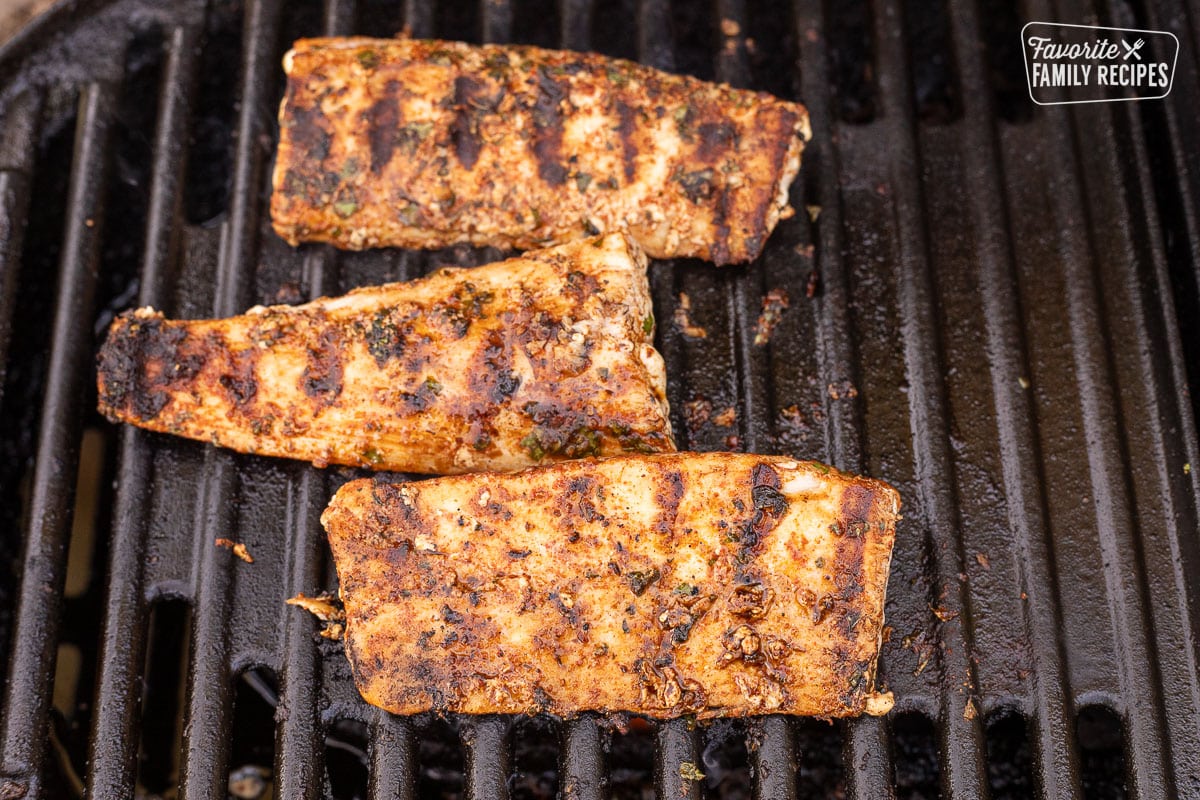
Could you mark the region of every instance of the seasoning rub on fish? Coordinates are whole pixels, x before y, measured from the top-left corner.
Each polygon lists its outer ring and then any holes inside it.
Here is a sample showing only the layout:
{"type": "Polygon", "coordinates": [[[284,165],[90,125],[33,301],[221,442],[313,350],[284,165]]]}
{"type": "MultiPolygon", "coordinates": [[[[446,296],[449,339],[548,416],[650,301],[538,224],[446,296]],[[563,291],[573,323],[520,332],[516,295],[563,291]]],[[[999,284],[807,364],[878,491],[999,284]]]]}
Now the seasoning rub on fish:
{"type": "Polygon", "coordinates": [[[461,242],[527,250],[602,232],[625,230],[654,258],[697,257],[724,264],[756,259],[777,221],[791,214],[787,191],[798,170],[803,143],[810,135],[805,107],[766,94],[714,84],[599,55],[508,45],[473,46],[457,42],[402,39],[329,38],[299,40],[283,60],[288,83],[282,107],[271,211],[276,231],[289,242],[321,241],[352,249],[386,246],[433,248],[461,242]]]}
{"type": "Polygon", "coordinates": [[[507,475],[469,475],[398,484],[367,479],[345,484],[324,514],[347,616],[345,644],[358,688],[367,701],[397,714],[437,711],[492,713],[625,711],[657,717],[709,717],[780,713],[834,717],[887,712],[893,698],[873,689],[888,572],[900,499],[885,483],[782,457],[726,453],[680,453],[567,462],[507,475]]]}
{"type": "Polygon", "coordinates": [[[227,320],[170,321],[151,308],[128,312],[115,319],[99,357],[99,406],[110,419],[206,441],[243,452],[400,471],[436,473],[518,469],[544,460],[674,450],[666,399],[663,361],[652,345],[654,327],[644,254],[623,235],[588,239],[474,269],[444,269],[420,280],[361,289],[299,306],[257,307],[227,320]]]}

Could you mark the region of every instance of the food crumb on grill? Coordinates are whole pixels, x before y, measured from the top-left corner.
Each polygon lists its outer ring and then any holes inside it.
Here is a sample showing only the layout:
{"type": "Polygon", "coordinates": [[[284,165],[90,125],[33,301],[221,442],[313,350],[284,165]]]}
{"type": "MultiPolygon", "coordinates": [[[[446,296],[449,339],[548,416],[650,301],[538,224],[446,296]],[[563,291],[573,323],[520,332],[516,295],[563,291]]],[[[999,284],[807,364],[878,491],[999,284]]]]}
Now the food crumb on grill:
{"type": "Polygon", "coordinates": [[[1183,468],[1184,474],[1190,474],[1191,470],[1191,466],[1190,462],[1188,462],[1183,465],[1183,468]]]}
{"type": "Polygon", "coordinates": [[[251,764],[246,764],[230,772],[228,780],[228,791],[231,796],[240,800],[256,800],[266,795],[269,785],[270,771],[263,767],[251,764]]]}
{"type": "Polygon", "coordinates": [[[686,402],[684,406],[685,423],[689,437],[693,437],[703,425],[709,421],[712,410],[712,403],[705,398],[702,397],[686,402]]]}
{"type": "Polygon", "coordinates": [[[698,768],[693,762],[681,762],[679,769],[680,777],[686,780],[695,781],[703,780],[706,776],[698,768]]]}
{"type": "Polygon", "coordinates": [[[239,543],[223,537],[221,538],[216,538],[214,542],[215,546],[224,547],[231,550],[238,558],[247,563],[254,563],[254,558],[252,557],[244,543],[239,543]]]}
{"type": "Polygon", "coordinates": [[[345,611],[336,597],[326,592],[310,597],[301,592],[286,600],[287,604],[299,607],[312,614],[326,626],[319,633],[323,638],[335,640],[340,639],[344,631],[345,618],[345,611]]]}
{"type": "Polygon", "coordinates": [[[737,421],[737,413],[735,408],[731,406],[712,417],[713,424],[722,427],[732,427],[736,425],[737,421]]]}
{"type": "Polygon", "coordinates": [[[1017,376],[1018,383],[1023,390],[1029,389],[1030,384],[1029,380],[1023,376],[1017,376]]]}
{"type": "Polygon", "coordinates": [[[740,35],[740,26],[736,20],[726,18],[721,20],[720,26],[723,34],[728,37],[734,37],[740,35]]]}
{"type": "Polygon", "coordinates": [[[830,398],[834,400],[847,399],[852,399],[858,396],[858,391],[848,379],[843,381],[828,384],[827,389],[830,398]]]}
{"type": "Polygon", "coordinates": [[[691,306],[690,299],[687,294],[680,292],[679,297],[679,303],[674,312],[673,321],[682,334],[690,338],[702,339],[707,337],[707,332],[705,328],[694,324],[690,316],[691,306]]]}
{"type": "Polygon", "coordinates": [[[735,452],[740,452],[742,448],[740,436],[733,434],[727,436],[725,440],[725,446],[727,450],[735,452]]]}
{"type": "Polygon", "coordinates": [[[963,718],[969,721],[975,719],[978,713],[972,697],[968,698],[963,713],[963,718]]]}
{"type": "Polygon", "coordinates": [[[930,605],[930,609],[938,620],[942,622],[947,622],[956,619],[960,614],[956,611],[955,611],[930,605]]]}
{"type": "Polygon", "coordinates": [[[775,328],[782,318],[783,311],[789,307],[790,299],[785,289],[779,288],[771,288],[762,300],[762,310],[758,318],[754,340],[754,346],[762,346],[768,343],[775,328]]]}
{"type": "Polygon", "coordinates": [[[807,298],[811,299],[817,296],[820,291],[821,285],[819,272],[815,269],[810,270],[807,280],[805,292],[807,298]]]}
{"type": "Polygon", "coordinates": [[[819,205],[806,205],[806,210],[811,222],[816,222],[822,212],[822,207],[819,205]]]}
{"type": "Polygon", "coordinates": [[[987,555],[981,552],[975,554],[975,558],[978,564],[986,570],[990,570],[990,561],[987,555]]]}

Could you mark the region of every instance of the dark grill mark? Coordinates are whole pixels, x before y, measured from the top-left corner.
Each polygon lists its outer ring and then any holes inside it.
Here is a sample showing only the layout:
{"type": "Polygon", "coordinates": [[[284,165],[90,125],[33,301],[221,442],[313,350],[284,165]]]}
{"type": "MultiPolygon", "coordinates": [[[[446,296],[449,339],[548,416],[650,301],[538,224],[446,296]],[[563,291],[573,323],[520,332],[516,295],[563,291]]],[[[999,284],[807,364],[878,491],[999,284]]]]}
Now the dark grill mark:
{"type": "Polygon", "coordinates": [[[332,135],[322,127],[327,121],[318,107],[308,107],[288,106],[292,109],[289,121],[290,137],[293,145],[301,155],[299,159],[300,163],[320,164],[328,156],[332,142],[332,135]]]}
{"type": "Polygon", "coordinates": [[[697,159],[705,163],[712,163],[736,144],[736,130],[733,124],[727,120],[719,122],[705,122],[698,126],[699,144],[696,153],[697,159]]]}
{"type": "Polygon", "coordinates": [[[389,82],[387,95],[370,106],[364,115],[370,152],[370,170],[377,174],[391,161],[396,144],[396,138],[399,125],[399,114],[398,101],[392,89],[397,84],[389,82]]]}
{"type": "Polygon", "coordinates": [[[547,73],[543,66],[537,70],[537,97],[532,111],[535,128],[533,139],[533,153],[538,166],[539,178],[554,186],[564,185],[568,172],[562,161],[563,116],[560,105],[566,97],[566,90],[547,73]]]}
{"type": "Polygon", "coordinates": [[[333,403],[342,392],[343,385],[342,381],[343,369],[340,355],[344,347],[340,333],[327,322],[320,325],[323,329],[318,339],[316,347],[308,349],[308,362],[301,377],[301,388],[304,393],[315,400],[319,406],[327,406],[333,403]]]}
{"type": "Polygon", "coordinates": [[[623,150],[622,154],[625,178],[627,183],[633,183],[635,175],[636,158],[638,151],[634,138],[635,124],[635,112],[628,104],[619,100],[616,107],[619,120],[618,131],[623,150]]]}
{"type": "Polygon", "coordinates": [[[455,153],[463,167],[468,170],[472,170],[478,160],[482,144],[478,129],[480,112],[494,108],[496,101],[489,100],[484,91],[487,86],[468,76],[458,76],[454,83],[454,103],[456,111],[455,119],[451,125],[451,137],[455,153]]]}
{"type": "Polygon", "coordinates": [[[171,399],[166,388],[178,382],[189,380],[199,373],[205,362],[204,352],[185,352],[182,346],[186,338],[185,329],[164,323],[163,319],[136,320],[130,311],[109,336],[98,356],[98,368],[101,379],[101,404],[117,411],[125,411],[142,420],[148,420],[158,415],[171,399]]]}

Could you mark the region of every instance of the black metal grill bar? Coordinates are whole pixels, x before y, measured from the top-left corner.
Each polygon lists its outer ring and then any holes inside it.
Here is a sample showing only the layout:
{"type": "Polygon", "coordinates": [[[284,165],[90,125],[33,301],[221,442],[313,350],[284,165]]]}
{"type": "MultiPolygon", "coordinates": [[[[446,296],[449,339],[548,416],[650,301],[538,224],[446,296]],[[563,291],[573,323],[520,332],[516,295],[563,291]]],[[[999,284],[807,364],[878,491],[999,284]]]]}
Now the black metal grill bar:
{"type": "Polygon", "coordinates": [[[434,34],[434,25],[433,21],[434,9],[434,4],[420,0],[404,0],[404,25],[414,38],[431,38],[434,34]]]}
{"type": "Polygon", "coordinates": [[[656,796],[661,800],[700,800],[702,782],[685,776],[682,765],[689,764],[701,771],[699,733],[692,721],[681,719],[658,723],[656,735],[655,774],[656,796]]]}
{"type": "MultiPolygon", "coordinates": [[[[283,711],[278,720],[275,765],[276,791],[280,797],[313,800],[321,796],[324,766],[324,750],[319,719],[320,663],[313,642],[318,626],[314,617],[301,609],[289,609],[284,613],[283,629],[280,706],[283,711]]],[[[323,532],[320,523],[320,516],[329,496],[329,482],[325,473],[314,469],[296,468],[288,481],[287,560],[285,596],[292,597],[300,593],[312,594],[323,583],[324,563],[323,532]]],[[[336,293],[338,257],[332,246],[316,245],[305,254],[301,282],[311,299],[336,293]]],[[[356,10],[354,0],[328,0],[324,6],[323,32],[326,36],[350,33],[356,10]]]]}
{"type": "Polygon", "coordinates": [[[593,716],[586,715],[564,723],[560,746],[560,796],[574,800],[600,800],[605,797],[606,771],[604,760],[604,735],[593,716]]]}
{"type": "MultiPolygon", "coordinates": [[[[232,553],[214,546],[214,540],[235,530],[237,477],[233,455],[208,448],[204,460],[206,477],[196,509],[193,571],[195,578],[192,640],[185,737],[180,787],[183,800],[223,800],[226,794],[229,733],[232,725],[232,687],[229,659],[229,615],[227,611],[231,581],[232,553]]],[[[248,304],[257,243],[260,183],[266,153],[265,128],[269,116],[271,77],[277,67],[274,60],[279,9],[278,0],[251,0],[246,7],[243,38],[244,46],[229,215],[222,229],[213,312],[218,318],[240,313],[248,304]]]]}
{"type": "Polygon", "coordinates": [[[761,737],[751,752],[754,779],[753,796],[756,800],[783,800],[797,797],[796,778],[798,764],[791,719],[783,716],[773,715],[762,718],[759,722],[761,737]]]}
{"type": "Polygon", "coordinates": [[[512,36],[513,12],[511,3],[506,0],[480,0],[480,14],[482,21],[482,42],[487,43],[495,42],[500,43],[511,41],[512,36]]]}
{"type": "Polygon", "coordinates": [[[509,741],[510,723],[509,718],[497,716],[462,717],[460,733],[465,750],[465,800],[505,800],[509,797],[508,784],[510,757],[509,741]]]}
{"type": "MultiPolygon", "coordinates": [[[[285,711],[278,721],[275,772],[278,796],[299,799],[320,797],[324,759],[323,737],[319,734],[317,705],[320,680],[319,657],[312,644],[317,628],[315,617],[302,610],[289,608],[284,616],[283,657],[281,675],[280,707],[285,711]]],[[[304,469],[302,475],[289,481],[287,522],[289,563],[286,575],[286,597],[302,592],[310,594],[323,582],[323,549],[319,518],[328,498],[328,481],[316,470],[304,469]]],[[[311,294],[320,296],[325,270],[313,270],[310,274],[311,294]]]]}
{"type": "MultiPolygon", "coordinates": [[[[1154,462],[1158,465],[1155,472],[1163,497],[1170,504],[1161,518],[1170,554],[1169,565],[1176,594],[1185,600],[1169,618],[1156,622],[1157,628],[1177,626],[1179,634],[1167,637],[1180,643],[1180,660],[1160,659],[1162,686],[1186,687],[1192,704],[1174,715],[1167,708],[1167,722],[1173,749],[1185,749],[1200,755],[1200,640],[1195,611],[1188,603],[1189,586],[1194,585],[1194,578],[1184,566],[1186,549],[1197,546],[1194,529],[1180,522],[1194,517],[1197,505],[1193,487],[1194,476],[1181,477],[1171,467],[1173,460],[1165,447],[1175,432],[1187,463],[1200,464],[1195,422],[1191,414],[1184,360],[1178,328],[1170,322],[1177,319],[1162,239],[1154,234],[1161,228],[1151,177],[1147,148],[1137,111],[1131,103],[1122,108],[1132,134],[1129,143],[1137,168],[1141,206],[1150,233],[1144,245],[1154,276],[1158,303],[1148,310],[1151,317],[1156,309],[1159,320],[1148,320],[1139,315],[1139,334],[1149,340],[1149,329],[1156,326],[1169,354],[1168,372],[1159,379],[1170,386],[1146,392],[1147,422],[1154,426],[1154,462]]],[[[1187,785],[1186,767],[1173,761],[1179,785],[1187,785]]],[[[1143,369],[1149,376],[1155,372],[1148,353],[1143,355],[1143,369]]],[[[1155,564],[1146,563],[1153,575],[1155,564]]],[[[1138,213],[1127,207],[1126,214],[1138,213]]],[[[1175,694],[1185,695],[1179,687],[1175,694]]]]}
{"type": "Polygon", "coordinates": [[[560,46],[565,49],[586,50],[591,47],[591,26],[594,12],[594,0],[558,0],[559,6],[560,34],[560,46]]]}
{"type": "Polygon", "coordinates": [[[977,190],[970,192],[970,211],[978,244],[976,250],[999,447],[1008,515],[1021,591],[1025,594],[1024,618],[1037,679],[1027,682],[1033,705],[1034,756],[1039,778],[1039,797],[1064,799],[1081,797],[1072,709],[1067,693],[1057,588],[1051,559],[1040,463],[1030,398],[1012,376],[1030,374],[1024,343],[998,147],[978,6],[975,2],[950,5],[951,25],[961,79],[963,152],[967,173],[977,190]]]}
{"type": "Polygon", "coordinates": [[[6,368],[12,329],[12,317],[15,306],[22,246],[29,205],[30,177],[36,141],[36,127],[42,104],[40,96],[27,92],[5,121],[3,135],[3,161],[0,170],[0,400],[3,399],[7,379],[6,368]]]}
{"type": "Polygon", "coordinates": [[[883,131],[888,131],[893,155],[887,188],[894,201],[893,209],[899,242],[898,285],[905,368],[909,385],[908,401],[913,438],[913,455],[919,495],[915,502],[927,517],[938,592],[943,593],[956,614],[940,623],[939,637],[945,644],[940,654],[944,685],[953,689],[943,692],[939,709],[942,756],[942,783],[945,794],[959,792],[972,797],[986,797],[988,790],[983,755],[981,721],[977,710],[973,636],[969,626],[972,615],[965,583],[957,577],[965,572],[960,514],[955,495],[954,464],[950,454],[947,407],[939,354],[939,327],[935,307],[919,163],[903,15],[896,2],[884,0],[874,7],[883,131]]]}
{"type": "MultiPolygon", "coordinates": [[[[802,66],[801,83],[813,132],[813,142],[805,151],[806,170],[814,175],[820,189],[816,200],[822,210],[816,226],[818,262],[822,287],[818,328],[822,383],[833,386],[844,381],[858,385],[857,356],[849,313],[849,291],[847,271],[843,256],[844,239],[840,190],[840,165],[836,145],[837,125],[831,96],[824,5],[820,0],[802,0],[797,3],[796,32],[802,66]]],[[[843,756],[849,797],[855,800],[894,798],[891,751],[884,720],[865,717],[848,723],[843,756]]],[[[838,468],[859,473],[864,467],[861,401],[831,402],[826,399],[824,440],[828,449],[827,459],[838,468]]],[[[881,673],[886,674],[886,664],[881,663],[881,673]]]]}
{"type": "MultiPolygon", "coordinates": [[[[147,634],[147,609],[144,594],[146,516],[153,479],[152,455],[145,431],[126,425],[120,432],[119,486],[115,502],[112,545],[97,686],[96,714],[90,744],[89,797],[114,800],[133,796],[138,752],[141,685],[147,634]]],[[[195,79],[198,32],[195,27],[178,27],[169,37],[156,126],[154,155],[138,303],[161,308],[167,296],[167,287],[180,233],[178,227],[182,163],[178,144],[184,140],[195,79]]]]}
{"type": "Polygon", "coordinates": [[[416,796],[416,757],[413,732],[409,720],[390,715],[377,709],[371,726],[369,786],[369,796],[375,800],[413,800],[416,796]]]}
{"type": "Polygon", "coordinates": [[[36,800],[42,796],[41,768],[47,740],[50,697],[62,603],[67,541],[71,526],[85,387],[89,371],[90,330],[79,322],[93,317],[100,232],[103,225],[103,200],[115,99],[115,88],[107,83],[92,83],[81,92],[54,319],[45,398],[43,402],[32,493],[24,539],[25,543],[11,656],[3,708],[1,775],[12,775],[29,782],[25,797],[36,800]]]}
{"type": "MultiPolygon", "coordinates": [[[[1136,537],[1138,528],[1131,512],[1117,411],[1112,393],[1114,384],[1101,320],[1102,308],[1093,267],[1096,259],[1084,225],[1061,224],[1059,242],[1065,285],[1066,312],[1074,361],[1099,543],[1104,565],[1104,579],[1114,631],[1115,654],[1126,734],[1130,743],[1127,765],[1134,797],[1151,798],[1172,784],[1163,749],[1165,734],[1157,672],[1151,652],[1150,622],[1136,537]]],[[[1088,220],[1078,169],[1074,121],[1065,115],[1047,114],[1034,121],[1046,134],[1047,145],[1067,177],[1054,186],[1065,219],[1088,220]]],[[[1052,19],[1053,10],[1043,2],[1032,2],[1029,12],[1034,19],[1052,19]]]]}
{"type": "MultiPolygon", "coordinates": [[[[755,346],[757,316],[768,267],[755,270],[739,270],[733,274],[730,296],[732,304],[730,315],[735,327],[733,338],[738,376],[738,428],[742,446],[748,452],[772,452],[775,448],[768,440],[776,410],[771,383],[770,346],[755,346]]],[[[754,796],[766,800],[785,800],[796,797],[794,738],[788,721],[785,717],[773,716],[761,719],[752,753],[754,796]]],[[[752,82],[746,43],[748,21],[745,0],[718,0],[716,7],[720,37],[715,66],[717,80],[739,87],[749,87],[752,82]]],[[[799,257],[793,252],[788,255],[794,260],[799,257]]]]}

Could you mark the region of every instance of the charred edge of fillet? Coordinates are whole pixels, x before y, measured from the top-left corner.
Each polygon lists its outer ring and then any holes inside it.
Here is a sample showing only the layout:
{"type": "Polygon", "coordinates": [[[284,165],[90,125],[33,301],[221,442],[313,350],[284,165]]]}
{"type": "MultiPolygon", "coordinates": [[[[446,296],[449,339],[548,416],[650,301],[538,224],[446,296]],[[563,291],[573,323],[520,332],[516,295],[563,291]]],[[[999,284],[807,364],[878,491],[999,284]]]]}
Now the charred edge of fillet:
{"type": "Polygon", "coordinates": [[[201,371],[207,358],[203,350],[184,346],[187,339],[186,330],[167,321],[159,315],[145,316],[132,311],[121,314],[111,327],[108,336],[98,355],[98,387],[100,409],[111,419],[126,418],[147,421],[156,417],[170,401],[170,390],[177,385],[189,381],[201,371]]]}
{"type": "MultiPolygon", "coordinates": [[[[834,524],[833,532],[838,538],[832,575],[836,592],[831,621],[838,626],[842,636],[835,651],[836,667],[848,686],[840,700],[847,707],[861,711],[865,706],[867,697],[873,690],[877,653],[874,649],[866,658],[859,658],[855,650],[857,626],[863,623],[864,612],[855,608],[854,602],[865,590],[863,569],[867,539],[872,535],[871,526],[893,525],[891,509],[886,507],[886,497],[881,488],[852,483],[845,487],[841,499],[838,519],[834,524]]],[[[874,648],[878,636],[873,632],[863,632],[874,648]]]]}

